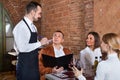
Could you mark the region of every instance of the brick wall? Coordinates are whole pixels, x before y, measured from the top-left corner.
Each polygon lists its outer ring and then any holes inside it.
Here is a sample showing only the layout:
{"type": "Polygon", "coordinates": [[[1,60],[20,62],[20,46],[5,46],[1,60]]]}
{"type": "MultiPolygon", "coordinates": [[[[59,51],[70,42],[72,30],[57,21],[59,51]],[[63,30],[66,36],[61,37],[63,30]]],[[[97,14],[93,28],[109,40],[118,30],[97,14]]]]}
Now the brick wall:
{"type": "Polygon", "coordinates": [[[93,15],[94,9],[94,0],[84,0],[85,12],[85,16],[84,21],[86,36],[88,32],[93,31],[94,31],[93,25],[94,27],[94,21],[93,23],[94,19],[94,13],[93,15]]]}
{"type": "Polygon", "coordinates": [[[114,32],[120,35],[120,0],[95,0],[94,3],[94,30],[100,33],[101,36],[106,33],[110,32],[114,32]]]}
{"type": "Polygon", "coordinates": [[[70,49],[71,49],[73,53],[79,53],[79,51],[85,47],[85,42],[86,34],[90,31],[92,30],[93,24],[93,0],[43,0],[41,1],[43,8],[42,22],[41,29],[41,34],[48,37],[49,38],[53,37],[52,36],[52,33],[56,30],[62,30],[65,35],[65,40],[64,45],[70,49]]]}
{"type": "MultiPolygon", "coordinates": [[[[73,53],[78,54],[80,50],[84,48],[85,46],[85,41],[86,35],[89,31],[93,30],[93,0],[34,0],[41,3],[42,4],[42,8],[43,12],[42,13],[42,19],[36,23],[35,23],[38,29],[39,33],[40,34],[46,36],[50,39],[51,38],[54,31],[57,30],[62,30],[65,35],[65,39],[64,46],[70,48],[73,53]]],[[[0,2],[2,2],[5,8],[8,12],[10,16],[12,21],[14,24],[15,26],[23,17],[25,12],[24,11],[25,6],[30,0],[0,0],[0,2]]]]}
{"type": "MultiPolygon", "coordinates": [[[[26,4],[30,2],[31,1],[33,0],[30,0],[0,0],[1,4],[2,2],[5,9],[6,9],[9,14],[10,17],[14,26],[22,19],[25,13],[25,10],[26,4]]],[[[39,27],[40,27],[40,20],[34,24],[38,25],[36,26],[39,27]]],[[[34,0],[35,1],[40,2],[40,0],[34,0]]],[[[40,28],[38,28],[38,31],[40,31],[40,28]]]]}
{"type": "Polygon", "coordinates": [[[3,5],[5,9],[6,9],[10,16],[12,21],[14,24],[14,25],[17,24],[18,21],[22,18],[24,14],[24,10],[25,6],[23,5],[26,5],[27,1],[23,2],[19,0],[1,0],[3,1],[3,5]]]}
{"type": "MultiPolygon", "coordinates": [[[[85,47],[85,42],[86,34],[90,31],[97,31],[101,36],[105,33],[110,32],[115,32],[119,34],[120,34],[120,27],[119,29],[120,23],[120,4],[120,0],[34,0],[41,3],[42,5],[43,10],[42,17],[42,21],[38,21],[36,24],[36,25],[38,28],[39,34],[41,34],[48,37],[49,38],[51,38],[53,32],[58,29],[63,31],[65,35],[65,40],[64,45],[69,48],[74,52],[72,53],[79,53],[79,51],[85,47]]],[[[8,12],[14,25],[16,25],[20,19],[22,19],[24,15],[24,10],[25,6],[30,0],[0,0],[0,2],[2,2],[5,8],[8,12]]]]}

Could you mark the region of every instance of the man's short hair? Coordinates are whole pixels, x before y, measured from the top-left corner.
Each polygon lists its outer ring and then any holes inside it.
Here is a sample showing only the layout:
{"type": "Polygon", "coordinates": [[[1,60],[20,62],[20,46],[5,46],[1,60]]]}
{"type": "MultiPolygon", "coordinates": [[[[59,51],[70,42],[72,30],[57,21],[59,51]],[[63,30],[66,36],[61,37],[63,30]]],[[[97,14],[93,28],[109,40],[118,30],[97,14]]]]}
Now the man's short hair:
{"type": "Polygon", "coordinates": [[[64,33],[62,31],[58,30],[54,31],[57,32],[58,32],[62,34],[63,36],[64,39],[64,33]]]}
{"type": "Polygon", "coordinates": [[[39,2],[32,1],[29,3],[28,4],[26,7],[26,13],[30,13],[32,10],[36,10],[38,5],[39,6],[41,7],[41,4],[37,3],[39,2]]]}

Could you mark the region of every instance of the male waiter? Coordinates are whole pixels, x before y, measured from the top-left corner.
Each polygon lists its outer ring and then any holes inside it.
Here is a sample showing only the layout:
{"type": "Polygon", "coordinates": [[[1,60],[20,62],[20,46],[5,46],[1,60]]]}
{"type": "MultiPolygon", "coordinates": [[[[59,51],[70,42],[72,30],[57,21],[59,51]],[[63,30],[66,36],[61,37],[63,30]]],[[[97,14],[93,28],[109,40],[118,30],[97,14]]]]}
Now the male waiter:
{"type": "Polygon", "coordinates": [[[16,71],[17,69],[17,80],[39,80],[40,78],[38,68],[38,51],[40,47],[41,46],[45,44],[47,44],[48,41],[47,38],[43,38],[40,42],[37,38],[37,29],[33,23],[34,21],[38,21],[39,18],[41,18],[41,5],[39,3],[31,1],[26,7],[26,13],[24,17],[15,27],[13,31],[13,34],[15,43],[14,47],[17,52],[19,53],[18,56],[18,61],[16,71]]]}

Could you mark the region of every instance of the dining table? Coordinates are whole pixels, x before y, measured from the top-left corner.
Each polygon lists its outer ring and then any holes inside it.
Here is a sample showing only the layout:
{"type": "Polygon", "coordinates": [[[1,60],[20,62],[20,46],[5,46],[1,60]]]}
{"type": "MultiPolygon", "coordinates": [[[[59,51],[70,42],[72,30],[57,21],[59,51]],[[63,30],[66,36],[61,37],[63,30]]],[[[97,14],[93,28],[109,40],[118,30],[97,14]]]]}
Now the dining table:
{"type": "Polygon", "coordinates": [[[73,71],[64,71],[59,73],[55,73],[45,74],[45,76],[46,80],[78,80],[74,75],[73,71]]]}

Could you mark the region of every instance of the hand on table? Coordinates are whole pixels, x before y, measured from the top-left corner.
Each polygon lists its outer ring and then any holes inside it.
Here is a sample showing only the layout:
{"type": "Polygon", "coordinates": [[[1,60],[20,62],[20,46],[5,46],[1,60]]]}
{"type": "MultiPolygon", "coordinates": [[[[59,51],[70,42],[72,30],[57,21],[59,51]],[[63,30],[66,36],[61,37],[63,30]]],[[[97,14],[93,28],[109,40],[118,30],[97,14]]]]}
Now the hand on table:
{"type": "Polygon", "coordinates": [[[52,70],[53,73],[59,73],[65,69],[63,67],[59,67],[59,69],[56,65],[52,70]]]}

